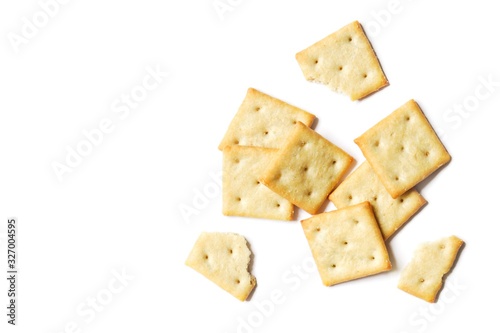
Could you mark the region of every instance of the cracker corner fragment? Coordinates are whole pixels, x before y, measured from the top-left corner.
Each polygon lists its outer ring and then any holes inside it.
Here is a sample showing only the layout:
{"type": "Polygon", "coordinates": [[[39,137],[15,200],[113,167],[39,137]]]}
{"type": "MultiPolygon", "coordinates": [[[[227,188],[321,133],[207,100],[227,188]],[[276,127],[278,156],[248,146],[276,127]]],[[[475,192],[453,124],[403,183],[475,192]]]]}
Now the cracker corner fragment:
{"type": "Polygon", "coordinates": [[[416,249],[413,257],[406,267],[402,271],[398,284],[398,288],[403,291],[430,303],[436,302],[439,293],[443,286],[445,275],[449,273],[456,261],[459,250],[464,244],[463,240],[453,235],[431,242],[427,242],[422,244],[416,249]]]}
{"type": "Polygon", "coordinates": [[[256,284],[256,278],[248,272],[252,254],[245,238],[239,234],[216,232],[202,232],[195,243],[185,263],[189,267],[198,272],[241,301],[245,301],[253,290],[256,284]]]}

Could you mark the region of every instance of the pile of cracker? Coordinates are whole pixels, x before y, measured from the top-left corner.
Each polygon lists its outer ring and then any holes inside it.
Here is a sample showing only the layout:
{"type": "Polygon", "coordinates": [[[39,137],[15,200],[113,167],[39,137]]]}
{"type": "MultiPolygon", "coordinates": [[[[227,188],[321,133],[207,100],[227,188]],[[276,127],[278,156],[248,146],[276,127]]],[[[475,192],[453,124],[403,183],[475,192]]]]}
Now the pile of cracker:
{"type": "MultiPolygon", "coordinates": [[[[323,284],[329,286],[387,271],[392,268],[386,242],[427,202],[414,187],[452,159],[417,103],[411,99],[354,139],[366,160],[349,174],[355,160],[340,147],[311,128],[316,116],[256,89],[250,88],[218,147],[223,152],[223,215],[238,216],[289,221],[294,219],[296,206],[312,216],[300,221],[323,284]],[[327,199],[334,203],[336,211],[319,212],[327,199]]],[[[389,85],[376,55],[359,22],[355,21],[296,54],[297,61],[306,79],[326,85],[333,90],[349,95],[352,100],[360,100],[389,85]]],[[[231,233],[204,233],[200,235],[185,263],[240,300],[246,300],[256,284],[256,279],[247,271],[251,253],[243,236],[231,233]]],[[[416,250],[413,258],[401,273],[398,285],[400,289],[429,302],[435,302],[445,275],[449,272],[463,243],[457,236],[449,236],[438,240],[424,243],[416,250]]]]}

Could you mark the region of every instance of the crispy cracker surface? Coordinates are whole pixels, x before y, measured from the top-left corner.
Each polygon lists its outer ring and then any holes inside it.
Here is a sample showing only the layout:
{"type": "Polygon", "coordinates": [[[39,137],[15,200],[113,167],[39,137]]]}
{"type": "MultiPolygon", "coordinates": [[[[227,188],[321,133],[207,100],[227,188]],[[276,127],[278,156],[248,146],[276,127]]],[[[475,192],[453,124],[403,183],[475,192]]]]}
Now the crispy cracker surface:
{"type": "Polygon", "coordinates": [[[284,143],[289,133],[293,131],[296,122],[301,122],[310,127],[316,117],[312,114],[253,88],[249,88],[245,97],[235,116],[233,118],[219,146],[220,151],[229,145],[236,145],[253,146],[271,148],[280,148],[284,143]]]}
{"type": "Polygon", "coordinates": [[[427,202],[416,190],[410,190],[399,197],[395,199],[389,194],[374,172],[368,162],[364,161],[361,165],[348,176],[329,196],[329,200],[333,202],[338,209],[342,208],[365,201],[369,201],[372,206],[374,213],[381,230],[382,234],[386,240],[390,237],[412,216],[427,202]]]}
{"type": "Polygon", "coordinates": [[[292,220],[294,211],[293,206],[290,202],[272,191],[259,181],[259,177],[263,174],[267,165],[277,154],[277,149],[255,147],[237,146],[226,146],[223,151],[223,215],[263,218],[282,220],[292,220]]]}
{"type": "Polygon", "coordinates": [[[359,21],[354,21],[328,36],[296,54],[296,59],[306,79],[324,84],[333,90],[341,92],[350,96],[351,100],[358,100],[371,94],[388,85],[388,82],[377,57],[359,21]]]}
{"type": "Polygon", "coordinates": [[[420,298],[428,302],[435,302],[437,295],[443,284],[443,276],[449,272],[455,261],[458,252],[463,243],[461,239],[455,236],[451,236],[437,241],[421,244],[415,252],[413,257],[409,264],[404,268],[400,276],[398,288],[410,294],[420,298]]]}
{"type": "Polygon", "coordinates": [[[237,234],[213,232],[203,232],[196,241],[185,263],[188,266],[200,273],[226,291],[241,301],[246,300],[256,284],[256,279],[248,271],[248,266],[250,262],[251,252],[244,237],[237,234]]]}
{"type": "Polygon", "coordinates": [[[323,203],[345,174],[353,161],[352,157],[340,148],[323,137],[319,134],[299,121],[283,147],[279,151],[277,157],[270,162],[260,181],[278,194],[311,214],[317,213],[323,203]]]}
{"type": "Polygon", "coordinates": [[[383,119],[356,139],[355,143],[359,146],[366,159],[370,164],[384,186],[393,198],[397,198],[423,180],[451,159],[451,158],[418,105],[414,100],[410,100],[383,119]]]}
{"type": "Polygon", "coordinates": [[[392,266],[390,261],[385,243],[372,211],[371,205],[367,202],[337,210],[316,215],[302,221],[302,226],[323,283],[328,286],[351,280],[360,278],[390,270],[392,266]]]}

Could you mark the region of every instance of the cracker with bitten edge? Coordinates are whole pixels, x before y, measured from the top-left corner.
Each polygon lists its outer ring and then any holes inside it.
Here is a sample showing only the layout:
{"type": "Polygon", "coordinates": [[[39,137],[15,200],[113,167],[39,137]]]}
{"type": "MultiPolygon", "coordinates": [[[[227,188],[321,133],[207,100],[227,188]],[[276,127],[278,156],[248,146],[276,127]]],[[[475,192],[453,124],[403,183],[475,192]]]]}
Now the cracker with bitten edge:
{"type": "Polygon", "coordinates": [[[264,93],[253,88],[249,88],[245,97],[236,114],[233,118],[218,148],[222,150],[228,145],[235,145],[254,146],[270,148],[281,148],[288,135],[293,129],[296,122],[301,122],[310,127],[316,117],[310,113],[264,93]]]}
{"type": "Polygon", "coordinates": [[[379,61],[359,21],[354,21],[296,54],[296,58],[305,78],[310,81],[318,82],[326,85],[331,89],[349,95],[352,100],[359,100],[375,92],[388,85],[387,79],[382,69],[379,61]]]}
{"type": "Polygon", "coordinates": [[[295,205],[312,214],[316,214],[327,197],[338,184],[347,171],[353,161],[352,157],[340,148],[301,122],[297,122],[294,130],[276,156],[268,165],[260,181],[269,188],[295,205]]]}
{"type": "Polygon", "coordinates": [[[370,164],[384,186],[393,198],[397,198],[423,180],[451,159],[450,156],[415,100],[410,100],[354,140],[361,150],[366,159],[370,164]]]}
{"type": "Polygon", "coordinates": [[[364,202],[359,204],[320,214],[301,221],[302,226],[323,283],[328,286],[384,272],[392,268],[387,249],[383,238],[369,202],[364,202]]]}
{"type": "Polygon", "coordinates": [[[402,272],[399,279],[398,288],[412,295],[431,303],[435,302],[437,295],[441,289],[443,284],[443,276],[449,272],[455,262],[459,250],[463,244],[463,240],[455,236],[450,236],[436,241],[424,243],[419,246],[415,252],[412,259],[402,272]]]}
{"type": "Polygon", "coordinates": [[[251,257],[251,252],[244,237],[240,235],[232,233],[208,232],[202,232],[193,247],[185,263],[188,266],[200,273],[226,291],[241,301],[246,300],[256,284],[256,279],[248,272],[248,268],[251,257]]]}
{"type": "Polygon", "coordinates": [[[259,181],[259,177],[263,174],[268,162],[277,154],[278,150],[269,148],[238,146],[226,146],[223,151],[223,215],[263,218],[282,220],[292,220],[294,209],[293,205],[288,201],[269,189],[259,181]]]}
{"type": "Polygon", "coordinates": [[[338,209],[365,201],[369,201],[372,207],[383,236],[385,240],[392,236],[399,228],[425,204],[426,200],[414,189],[408,191],[396,199],[392,198],[378,178],[371,167],[368,162],[364,161],[361,165],[348,176],[328,197],[338,209]]]}

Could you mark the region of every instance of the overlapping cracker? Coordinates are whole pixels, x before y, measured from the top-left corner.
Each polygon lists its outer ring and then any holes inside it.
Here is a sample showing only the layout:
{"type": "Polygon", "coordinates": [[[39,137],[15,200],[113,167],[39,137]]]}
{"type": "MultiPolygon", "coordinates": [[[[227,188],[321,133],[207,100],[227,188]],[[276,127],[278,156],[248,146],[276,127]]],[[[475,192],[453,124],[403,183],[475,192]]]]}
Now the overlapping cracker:
{"type": "Polygon", "coordinates": [[[280,148],[283,144],[289,134],[293,131],[295,123],[301,122],[310,127],[316,117],[312,114],[278,99],[252,88],[249,88],[245,98],[236,114],[231,122],[223,139],[219,145],[220,150],[229,145],[236,145],[253,146],[271,148],[280,148]]]}
{"type": "Polygon", "coordinates": [[[386,240],[426,203],[426,200],[415,190],[408,191],[396,199],[392,198],[378,178],[369,164],[366,160],[338,186],[329,196],[329,200],[333,202],[338,209],[366,201],[369,201],[372,207],[383,236],[386,240]]]}
{"type": "Polygon", "coordinates": [[[292,220],[294,210],[292,204],[288,201],[269,189],[259,181],[259,177],[263,174],[268,163],[277,153],[277,149],[255,147],[235,146],[226,146],[223,151],[223,214],[226,215],[265,218],[281,220],[292,220]]]}
{"type": "Polygon", "coordinates": [[[432,303],[436,301],[437,294],[441,290],[443,282],[443,276],[450,271],[456,259],[457,254],[463,243],[461,239],[455,236],[451,236],[437,241],[421,244],[415,252],[411,261],[402,271],[398,285],[398,288],[410,294],[432,303]]]}
{"type": "Polygon", "coordinates": [[[418,105],[414,100],[410,100],[371,128],[355,140],[357,144],[384,186],[393,198],[397,198],[420,182],[444,164],[448,162],[451,158],[418,105]]]}
{"type": "MultiPolygon", "coordinates": [[[[387,271],[392,268],[385,241],[427,202],[413,187],[450,160],[450,156],[415,101],[410,100],[355,140],[367,159],[340,185],[353,161],[351,156],[310,128],[316,116],[255,89],[250,88],[219,146],[223,153],[223,215],[289,220],[293,219],[293,205],[298,206],[314,216],[300,221],[324,286],[329,286],[387,271]],[[337,210],[316,215],[327,197],[335,204],[337,210]]],[[[349,95],[352,100],[359,100],[389,85],[376,55],[359,22],[355,21],[296,54],[296,58],[306,79],[323,83],[332,89],[349,95]]],[[[243,236],[227,233],[202,233],[187,258],[186,265],[196,270],[241,301],[247,300],[257,281],[248,271],[251,253],[243,236]]],[[[402,290],[433,303],[443,283],[442,278],[450,270],[463,243],[459,238],[452,236],[420,247],[412,260],[402,273],[398,286],[402,290]]]]}
{"type": "Polygon", "coordinates": [[[356,279],[390,270],[392,267],[384,240],[372,211],[371,205],[367,202],[337,210],[316,215],[301,221],[302,226],[323,283],[328,286],[351,280],[356,279]]]}
{"type": "Polygon", "coordinates": [[[246,300],[256,284],[256,279],[248,271],[248,267],[250,260],[251,252],[247,245],[246,239],[241,235],[229,233],[208,232],[204,232],[200,234],[185,263],[185,264],[200,273],[226,291],[238,299],[242,301],[246,300]]]}
{"type": "Polygon", "coordinates": [[[347,171],[353,160],[351,156],[341,149],[301,122],[297,122],[295,129],[277,155],[269,164],[260,181],[282,197],[311,214],[316,214],[324,201],[340,181],[347,171]]]}
{"type": "Polygon", "coordinates": [[[359,22],[354,21],[295,55],[306,80],[323,83],[333,90],[341,92],[350,96],[351,100],[358,100],[371,94],[388,85],[387,80],[374,51],[359,22]]]}

